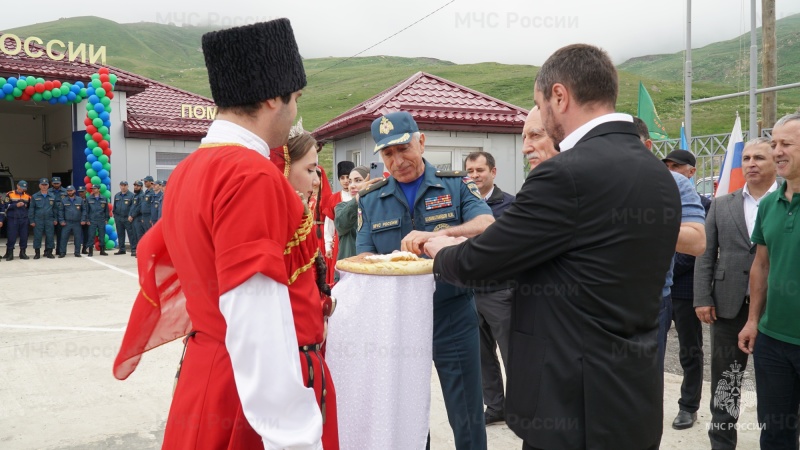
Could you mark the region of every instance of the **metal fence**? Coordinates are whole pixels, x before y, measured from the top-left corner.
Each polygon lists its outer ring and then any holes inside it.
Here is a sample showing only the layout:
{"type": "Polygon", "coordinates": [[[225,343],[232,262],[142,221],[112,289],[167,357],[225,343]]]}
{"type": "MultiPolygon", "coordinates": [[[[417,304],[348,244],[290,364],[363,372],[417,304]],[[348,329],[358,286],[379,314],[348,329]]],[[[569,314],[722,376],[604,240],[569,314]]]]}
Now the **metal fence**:
{"type": "MultiPolygon", "coordinates": [[[[730,133],[726,133],[693,137],[690,146],[690,151],[696,156],[697,162],[697,171],[695,175],[696,180],[718,176],[730,137],[730,133]]],[[[660,158],[664,158],[671,151],[679,148],[680,144],[680,139],[668,139],[670,140],[653,141],[652,152],[660,158]]],[[[771,137],[771,128],[761,130],[761,137],[771,137]]],[[[749,139],[749,131],[743,131],[743,138],[746,143],[749,139]]]]}

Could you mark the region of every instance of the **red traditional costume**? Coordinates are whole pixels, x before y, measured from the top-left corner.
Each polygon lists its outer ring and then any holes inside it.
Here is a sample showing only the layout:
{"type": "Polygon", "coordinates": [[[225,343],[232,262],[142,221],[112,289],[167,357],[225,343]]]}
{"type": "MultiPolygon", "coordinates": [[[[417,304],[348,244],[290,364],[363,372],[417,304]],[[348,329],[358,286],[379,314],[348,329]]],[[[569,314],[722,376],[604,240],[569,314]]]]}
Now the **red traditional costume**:
{"type": "MultiPolygon", "coordinates": [[[[170,176],[171,195],[165,201],[162,219],[143,238],[138,247],[141,290],[135,302],[123,342],[114,365],[114,375],[122,380],[133,372],[143,352],[190,333],[165,432],[163,449],[313,449],[338,450],[335,391],[327,366],[317,350],[323,338],[323,306],[312,268],[317,247],[308,243],[314,220],[282,173],[268,159],[268,146],[261,138],[241,126],[216,119],[199,149],[186,158],[170,176]]],[[[202,41],[215,101],[221,106],[218,81],[213,78],[206,46],[231,52],[238,44],[245,59],[254,32],[267,41],[288,35],[297,52],[287,19],[206,34],[202,41]]],[[[273,98],[272,92],[263,87],[259,98],[273,98]]],[[[290,93],[306,84],[303,74],[301,86],[291,85],[290,93]]],[[[295,67],[302,67],[298,52],[295,67]]]]}

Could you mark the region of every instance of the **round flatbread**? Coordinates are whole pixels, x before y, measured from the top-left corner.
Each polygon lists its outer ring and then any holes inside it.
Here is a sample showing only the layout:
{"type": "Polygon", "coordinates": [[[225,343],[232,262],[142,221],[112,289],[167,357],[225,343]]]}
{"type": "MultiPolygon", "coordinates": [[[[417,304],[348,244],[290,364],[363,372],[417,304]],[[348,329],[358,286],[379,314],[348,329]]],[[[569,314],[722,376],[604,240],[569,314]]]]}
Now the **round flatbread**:
{"type": "Polygon", "coordinates": [[[410,252],[397,252],[387,255],[359,255],[340,260],[336,263],[336,268],[341,271],[363,274],[391,276],[420,275],[431,274],[433,267],[433,260],[421,258],[410,252]]]}

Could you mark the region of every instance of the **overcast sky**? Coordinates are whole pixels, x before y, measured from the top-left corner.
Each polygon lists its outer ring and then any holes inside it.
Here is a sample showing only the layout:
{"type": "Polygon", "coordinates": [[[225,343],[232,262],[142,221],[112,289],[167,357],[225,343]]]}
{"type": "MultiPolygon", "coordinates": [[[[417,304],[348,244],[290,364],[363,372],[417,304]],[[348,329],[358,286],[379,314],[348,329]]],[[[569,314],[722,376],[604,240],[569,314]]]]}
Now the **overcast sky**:
{"type": "MultiPolygon", "coordinates": [[[[34,14],[26,7],[4,8],[0,15],[0,31],[68,16],[96,15],[121,23],[144,21],[148,22],[222,26],[240,25],[280,17],[290,17],[303,57],[352,56],[378,43],[362,55],[385,55],[415,57],[430,57],[461,63],[493,62],[540,65],[555,49],[570,43],[585,42],[604,47],[618,64],[633,56],[682,51],[685,45],[686,0],[620,0],[609,1],[587,0],[410,0],[388,1],[360,0],[309,0],[251,1],[249,7],[245,1],[193,0],[138,0],[134,2],[72,2],[68,4],[46,0],[37,3],[34,14]],[[400,31],[422,18],[419,23],[400,31]]],[[[694,48],[735,37],[750,30],[750,1],[702,0],[692,3],[692,40],[694,48]]],[[[777,0],[777,19],[800,12],[800,0],[777,0]]],[[[761,1],[757,0],[759,23],[761,1]]],[[[749,40],[743,40],[743,46],[749,46],[749,40]]]]}

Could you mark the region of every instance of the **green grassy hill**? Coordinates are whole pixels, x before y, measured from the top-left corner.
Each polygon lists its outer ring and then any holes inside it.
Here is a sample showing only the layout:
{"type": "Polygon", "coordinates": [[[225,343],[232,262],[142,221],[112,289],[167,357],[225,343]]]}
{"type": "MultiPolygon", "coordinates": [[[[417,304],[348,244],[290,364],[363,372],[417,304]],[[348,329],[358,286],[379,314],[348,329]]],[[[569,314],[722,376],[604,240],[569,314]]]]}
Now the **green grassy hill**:
{"type": "MultiPolygon", "coordinates": [[[[304,60],[309,83],[300,102],[299,114],[303,116],[305,128],[311,130],[350,108],[419,71],[428,72],[525,108],[532,107],[533,80],[539,68],[533,66],[486,63],[459,65],[431,58],[406,58],[386,56],[356,58],[325,58],[304,60]]],[[[66,41],[90,43],[107,47],[108,64],[205,96],[210,96],[199,38],[211,28],[148,23],[121,24],[95,17],[77,17],[6,30],[23,37],[34,35],[46,41],[57,38],[66,41]]],[[[682,53],[648,56],[631,59],[620,66],[620,91],[617,110],[636,114],[639,80],[645,84],[671,137],[678,137],[683,114],[682,53]]],[[[750,60],[739,51],[739,39],[734,39],[694,50],[695,71],[694,98],[708,97],[747,89],[748,81],[739,72],[748,70],[740,62],[750,60]]],[[[743,128],[747,130],[748,98],[741,98],[699,105],[693,108],[693,135],[730,132],[737,110],[743,117],[743,128]]],[[[777,21],[779,52],[779,83],[800,82],[800,14],[777,21]]],[[[795,110],[800,104],[800,89],[779,92],[779,116],[795,110]]],[[[329,167],[330,152],[323,152],[324,164],[329,167]]],[[[743,41],[747,51],[748,38],[743,41]]]]}

